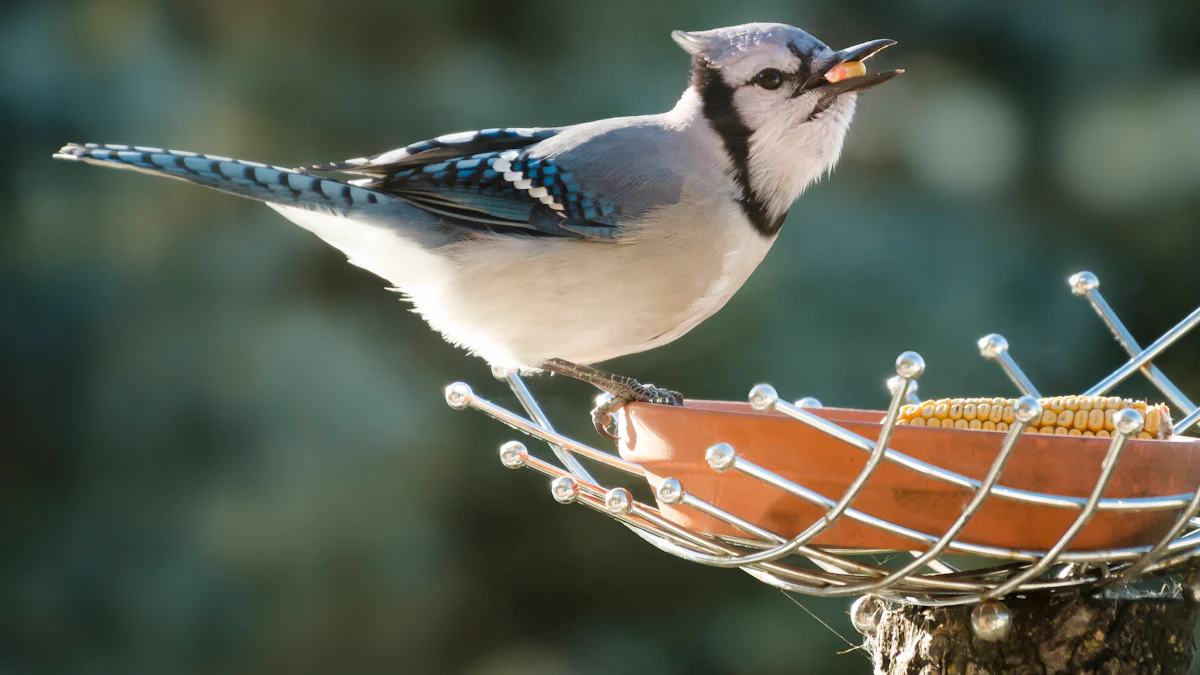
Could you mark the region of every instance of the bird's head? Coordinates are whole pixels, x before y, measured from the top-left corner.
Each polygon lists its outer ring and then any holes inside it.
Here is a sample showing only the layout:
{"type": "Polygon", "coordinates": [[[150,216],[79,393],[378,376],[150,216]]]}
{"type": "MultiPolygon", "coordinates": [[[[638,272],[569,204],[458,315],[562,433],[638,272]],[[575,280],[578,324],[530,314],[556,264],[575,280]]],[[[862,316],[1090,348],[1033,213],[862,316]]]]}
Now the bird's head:
{"type": "Polygon", "coordinates": [[[788,208],[806,186],[833,167],[840,153],[845,134],[853,116],[857,92],[876,86],[904,71],[896,70],[867,74],[861,62],[895,43],[881,38],[836,51],[802,30],[786,24],[756,23],[698,32],[673,31],[673,39],[692,56],[691,88],[698,95],[705,118],[721,137],[743,189],[743,204],[754,222],[756,209],[761,212],[757,228],[777,231],[788,208]]]}

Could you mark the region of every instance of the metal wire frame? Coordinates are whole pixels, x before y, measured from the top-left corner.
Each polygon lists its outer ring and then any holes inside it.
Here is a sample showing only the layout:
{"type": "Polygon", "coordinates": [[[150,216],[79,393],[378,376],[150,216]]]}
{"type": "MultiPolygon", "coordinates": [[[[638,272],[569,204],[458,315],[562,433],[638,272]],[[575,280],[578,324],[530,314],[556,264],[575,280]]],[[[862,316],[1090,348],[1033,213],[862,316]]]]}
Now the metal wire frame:
{"type": "MultiPolygon", "coordinates": [[[[749,538],[719,537],[683,528],[666,519],[657,508],[635,501],[625,488],[602,488],[577,459],[581,456],[638,477],[646,476],[641,466],[558,434],[517,373],[496,369],[492,374],[508,383],[531,419],[520,416],[474,394],[468,386],[459,382],[447,388],[447,402],[456,409],[474,408],[528,435],[548,443],[569,472],[530,456],[522,443],[510,442],[501,447],[501,460],[511,468],[527,467],[552,478],[552,495],[562,503],[577,502],[615,518],[655,547],[689,561],[716,567],[739,568],[763,582],[782,589],[820,596],[874,594],[901,602],[931,606],[973,603],[1014,593],[1051,593],[1080,588],[1126,583],[1141,575],[1174,567],[1200,555],[1200,493],[1131,499],[1103,497],[1129,437],[1142,429],[1141,415],[1133,410],[1121,411],[1118,432],[1114,433],[1092,492],[1087,499],[1007,488],[998,482],[1015,446],[1041,410],[1034,398],[1019,399],[1017,421],[1010,427],[986,476],[980,481],[929,464],[887,448],[901,404],[912,401],[925,363],[910,351],[897,360],[897,376],[887,382],[892,398],[877,441],[871,441],[804,409],[821,405],[812,398],[789,405],[768,385],[755,386],[749,397],[754,409],[779,411],[869,454],[863,469],[838,500],[821,495],[739,457],[733,447],[722,443],[709,448],[705,458],[716,471],[734,470],[760,480],[766,489],[778,489],[826,509],[825,514],[791,540],[739,518],[688,493],[677,479],[666,478],[655,494],[660,502],[688,506],[746,533],[749,538]],[[883,460],[974,493],[954,524],[939,536],[910,529],[850,507],[883,460]],[[1047,551],[1010,549],[976,544],[956,539],[989,497],[1080,511],[1066,533],[1047,551]],[[1180,510],[1180,515],[1168,532],[1153,546],[1069,553],[1065,549],[1099,510],[1133,511],[1180,510]],[[854,559],[873,552],[812,547],[809,543],[843,517],[886,531],[926,548],[896,570],[854,559]],[[949,552],[1010,562],[978,570],[958,571],[939,558],[949,552]],[[813,571],[778,562],[801,555],[822,569],[813,571]],[[1046,579],[1045,572],[1060,563],[1069,563],[1068,574],[1046,579]]],[[[1132,358],[1087,391],[1089,395],[1102,395],[1135,371],[1142,371],[1185,415],[1174,427],[1179,433],[1200,421],[1200,411],[1151,361],[1200,322],[1200,307],[1143,351],[1099,293],[1096,276],[1083,271],[1068,280],[1074,294],[1087,299],[1132,358]]],[[[979,340],[981,355],[997,362],[1027,398],[1038,392],[1009,354],[1007,340],[996,334],[979,340]]]]}

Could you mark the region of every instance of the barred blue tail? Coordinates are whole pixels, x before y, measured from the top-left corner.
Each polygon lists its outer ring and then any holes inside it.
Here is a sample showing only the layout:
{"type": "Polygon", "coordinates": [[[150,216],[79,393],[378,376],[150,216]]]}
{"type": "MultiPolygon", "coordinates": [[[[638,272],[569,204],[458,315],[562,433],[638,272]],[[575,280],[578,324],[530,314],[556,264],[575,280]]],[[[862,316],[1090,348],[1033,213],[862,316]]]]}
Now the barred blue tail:
{"type": "Polygon", "coordinates": [[[395,200],[391,196],[338,181],[313,176],[291,169],[217,156],[138,146],[87,144],[68,144],[54,154],[54,158],[136,170],[195,183],[233,194],[261,201],[287,205],[323,208],[346,212],[355,207],[395,200]]]}

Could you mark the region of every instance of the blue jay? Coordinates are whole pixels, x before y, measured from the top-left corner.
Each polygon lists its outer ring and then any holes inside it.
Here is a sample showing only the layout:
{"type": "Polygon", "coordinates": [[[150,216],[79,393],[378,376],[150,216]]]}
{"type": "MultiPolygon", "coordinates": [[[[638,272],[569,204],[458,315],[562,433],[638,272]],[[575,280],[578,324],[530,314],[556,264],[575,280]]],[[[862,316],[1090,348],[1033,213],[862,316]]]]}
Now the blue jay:
{"type": "Polygon", "coordinates": [[[499,367],[558,373],[590,382],[613,396],[592,415],[602,434],[612,412],[630,400],[681,405],[680,394],[600,371],[587,365],[669,344],[715,313],[740,288],[774,243],[789,207],[808,186],[836,165],[855,107],[856,93],[892,79],[900,70],[832,78],[835,68],[863,61],[895,42],[878,39],[836,52],[801,29],[781,24],[756,23],[699,32],[674,31],[673,38],[692,58],[690,85],[672,110],[660,114],[609,119],[556,128],[497,128],[450,134],[372,156],[297,170],[211,155],[138,146],[68,144],[53,156],[173,177],[258,200],[345,253],[351,262],[391,282],[445,339],[499,367]],[[338,181],[329,174],[358,176],[338,181]]]}

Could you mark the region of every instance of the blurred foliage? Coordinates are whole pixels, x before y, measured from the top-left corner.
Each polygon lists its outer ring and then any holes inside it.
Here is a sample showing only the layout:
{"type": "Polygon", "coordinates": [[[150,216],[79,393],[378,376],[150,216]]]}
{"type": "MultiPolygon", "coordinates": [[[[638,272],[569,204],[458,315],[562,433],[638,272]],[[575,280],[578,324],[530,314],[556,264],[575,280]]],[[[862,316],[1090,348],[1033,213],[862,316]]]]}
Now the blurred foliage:
{"type": "MultiPolygon", "coordinates": [[[[1196,2],[857,2],[484,2],[44,0],[0,6],[0,368],[3,429],[0,525],[0,673],[733,673],[868,672],[866,661],[792,602],[744,575],[686,564],[659,553],[595,514],[555,505],[538,477],[503,470],[494,452],[509,430],[441,403],[441,386],[461,378],[504,403],[513,401],[479,363],[445,344],[373,277],[262,206],[178,183],[49,160],[65,140],[177,147],[290,165],[362,155],[455,130],[504,125],[555,125],[670,108],[685,83],[687,62],[667,33],[760,20],[794,22],[836,47],[882,36],[901,42],[879,58],[909,73],[864,97],[839,170],[798,202],[772,255],[724,311],[673,345],[611,363],[613,369],[699,397],[742,398],[753,382],[771,381],[788,397],[815,395],[830,404],[880,408],[894,356],[905,348],[921,351],[930,365],[921,389],[937,396],[1012,393],[998,368],[979,359],[973,341],[1000,331],[1044,393],[1077,392],[1124,358],[1103,327],[1063,283],[1074,270],[1092,269],[1135,335],[1147,342],[1200,303],[1200,45],[1196,2]]],[[[577,383],[541,378],[531,384],[561,429],[591,439],[586,413],[592,393],[577,383]]],[[[1200,395],[1200,336],[1192,336],[1159,363],[1184,389],[1200,395]]],[[[845,600],[802,600],[807,607],[852,641],[845,600]]],[[[1149,394],[1140,382],[1121,391],[1149,394]]]]}

